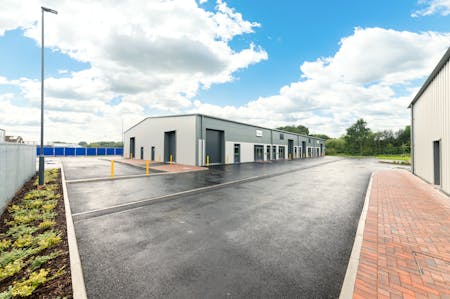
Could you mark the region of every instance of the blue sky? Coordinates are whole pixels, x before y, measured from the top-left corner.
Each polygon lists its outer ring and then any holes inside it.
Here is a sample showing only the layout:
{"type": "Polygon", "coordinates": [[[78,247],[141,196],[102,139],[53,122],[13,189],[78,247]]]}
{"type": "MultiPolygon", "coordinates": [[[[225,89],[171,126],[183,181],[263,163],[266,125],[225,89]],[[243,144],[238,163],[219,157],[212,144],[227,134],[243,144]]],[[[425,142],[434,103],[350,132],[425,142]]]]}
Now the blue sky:
{"type": "Polygon", "coordinates": [[[46,140],[119,140],[122,118],[126,127],[148,115],[200,112],[272,127],[289,124],[305,124],[313,132],[338,136],[359,117],[365,117],[373,130],[397,129],[409,123],[407,104],[450,44],[450,0],[408,1],[256,1],[193,1],[184,0],[168,2],[131,0],[125,1],[119,6],[112,1],[99,1],[89,6],[75,1],[31,1],[27,4],[12,2],[0,14],[0,87],[0,103],[5,109],[0,114],[0,128],[5,128],[9,134],[22,135],[29,140],[38,140],[38,130],[34,125],[38,119],[40,76],[40,5],[46,5],[59,11],[58,15],[46,15],[46,140]]]}
{"type": "Polygon", "coordinates": [[[269,96],[277,93],[282,86],[300,78],[299,66],[305,61],[314,60],[318,57],[324,57],[332,55],[339,49],[339,42],[342,37],[352,34],[355,27],[379,27],[418,32],[425,31],[431,31],[444,32],[449,29],[450,21],[449,17],[435,15],[430,17],[412,18],[411,14],[420,7],[416,1],[347,1],[284,1],[282,6],[278,1],[258,1],[257,5],[252,1],[228,1],[230,6],[241,12],[247,19],[261,23],[261,28],[256,28],[254,34],[236,38],[231,44],[237,48],[246,46],[250,40],[262,46],[269,54],[269,59],[236,74],[236,80],[227,84],[216,85],[208,90],[199,93],[198,98],[205,101],[222,105],[227,104],[242,104],[251,99],[255,99],[260,96],[269,96]]]}

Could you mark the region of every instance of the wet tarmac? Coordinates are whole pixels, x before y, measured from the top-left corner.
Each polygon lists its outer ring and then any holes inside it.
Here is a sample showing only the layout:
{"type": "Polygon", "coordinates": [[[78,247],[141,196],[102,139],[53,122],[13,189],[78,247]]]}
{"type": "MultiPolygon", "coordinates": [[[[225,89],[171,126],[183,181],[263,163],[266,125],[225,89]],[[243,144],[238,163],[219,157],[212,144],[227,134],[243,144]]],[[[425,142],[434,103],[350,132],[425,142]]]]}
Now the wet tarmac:
{"type": "MultiPolygon", "coordinates": [[[[189,196],[184,196],[90,218],[75,220],[75,226],[87,290],[89,298],[268,298],[337,298],[343,281],[370,174],[375,169],[390,167],[369,159],[345,159],[324,157],[319,159],[273,163],[257,163],[225,168],[218,167],[205,172],[170,175],[101,182],[68,184],[72,211],[84,212],[94,208],[104,208],[116,204],[124,204],[137,198],[145,198],[201,186],[218,184],[240,178],[259,176],[264,178],[223,187],[189,196]]],[[[65,171],[70,174],[72,170],[64,161],[65,171]]]]}

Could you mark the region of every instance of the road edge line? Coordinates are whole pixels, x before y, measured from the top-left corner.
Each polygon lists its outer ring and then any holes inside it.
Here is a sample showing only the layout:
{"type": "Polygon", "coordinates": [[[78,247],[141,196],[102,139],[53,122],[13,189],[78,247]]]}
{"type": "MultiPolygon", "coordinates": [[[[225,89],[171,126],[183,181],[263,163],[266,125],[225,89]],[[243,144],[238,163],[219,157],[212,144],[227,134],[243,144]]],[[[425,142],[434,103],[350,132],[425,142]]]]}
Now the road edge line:
{"type": "Polygon", "coordinates": [[[74,299],[87,299],[87,295],[86,291],[84,278],[81,263],[75,232],[74,227],[73,219],[70,206],[63,165],[61,162],[61,174],[63,193],[65,208],[67,235],[69,251],[70,267],[72,284],[73,296],[74,299]]]}
{"type": "Polygon", "coordinates": [[[340,294],[339,299],[353,298],[354,289],[359,262],[362,245],[365,226],[370,199],[371,192],[374,173],[373,172],[370,177],[369,183],[366,192],[364,204],[359,221],[358,226],[356,233],[352,250],[349,260],[343,284],[341,290],[340,294]]]}

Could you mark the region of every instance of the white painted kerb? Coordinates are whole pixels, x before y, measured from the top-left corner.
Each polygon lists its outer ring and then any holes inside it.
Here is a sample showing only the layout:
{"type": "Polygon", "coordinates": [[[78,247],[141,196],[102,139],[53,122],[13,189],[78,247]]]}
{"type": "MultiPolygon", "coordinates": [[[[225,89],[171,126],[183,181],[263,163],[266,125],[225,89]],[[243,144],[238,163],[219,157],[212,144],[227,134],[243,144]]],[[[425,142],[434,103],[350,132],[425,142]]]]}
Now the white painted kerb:
{"type": "Polygon", "coordinates": [[[361,214],[355,238],[352,250],[343,284],[340,294],[339,298],[342,299],[353,298],[354,287],[359,263],[360,255],[363,239],[365,224],[369,205],[373,175],[372,173],[366,193],[364,205],[361,214]]]}
{"type": "Polygon", "coordinates": [[[77,243],[74,228],[69,199],[67,190],[65,177],[64,172],[63,165],[61,162],[61,173],[63,192],[64,201],[65,207],[66,220],[67,230],[67,236],[69,249],[70,263],[72,284],[73,294],[73,299],[86,299],[87,297],[81,264],[77,243]]]}

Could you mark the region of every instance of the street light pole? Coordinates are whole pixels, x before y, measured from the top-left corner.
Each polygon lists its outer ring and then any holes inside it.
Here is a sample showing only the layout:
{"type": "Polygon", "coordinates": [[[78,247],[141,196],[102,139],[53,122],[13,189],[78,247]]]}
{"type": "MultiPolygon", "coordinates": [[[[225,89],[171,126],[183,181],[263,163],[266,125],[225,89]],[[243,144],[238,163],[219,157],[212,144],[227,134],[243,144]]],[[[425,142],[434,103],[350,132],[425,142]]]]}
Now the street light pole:
{"type": "Polygon", "coordinates": [[[43,146],[44,142],[44,12],[49,12],[57,15],[57,11],[45,7],[41,7],[42,18],[41,23],[41,28],[42,32],[41,37],[41,131],[40,142],[39,169],[39,186],[44,185],[44,150],[43,146]]]}

